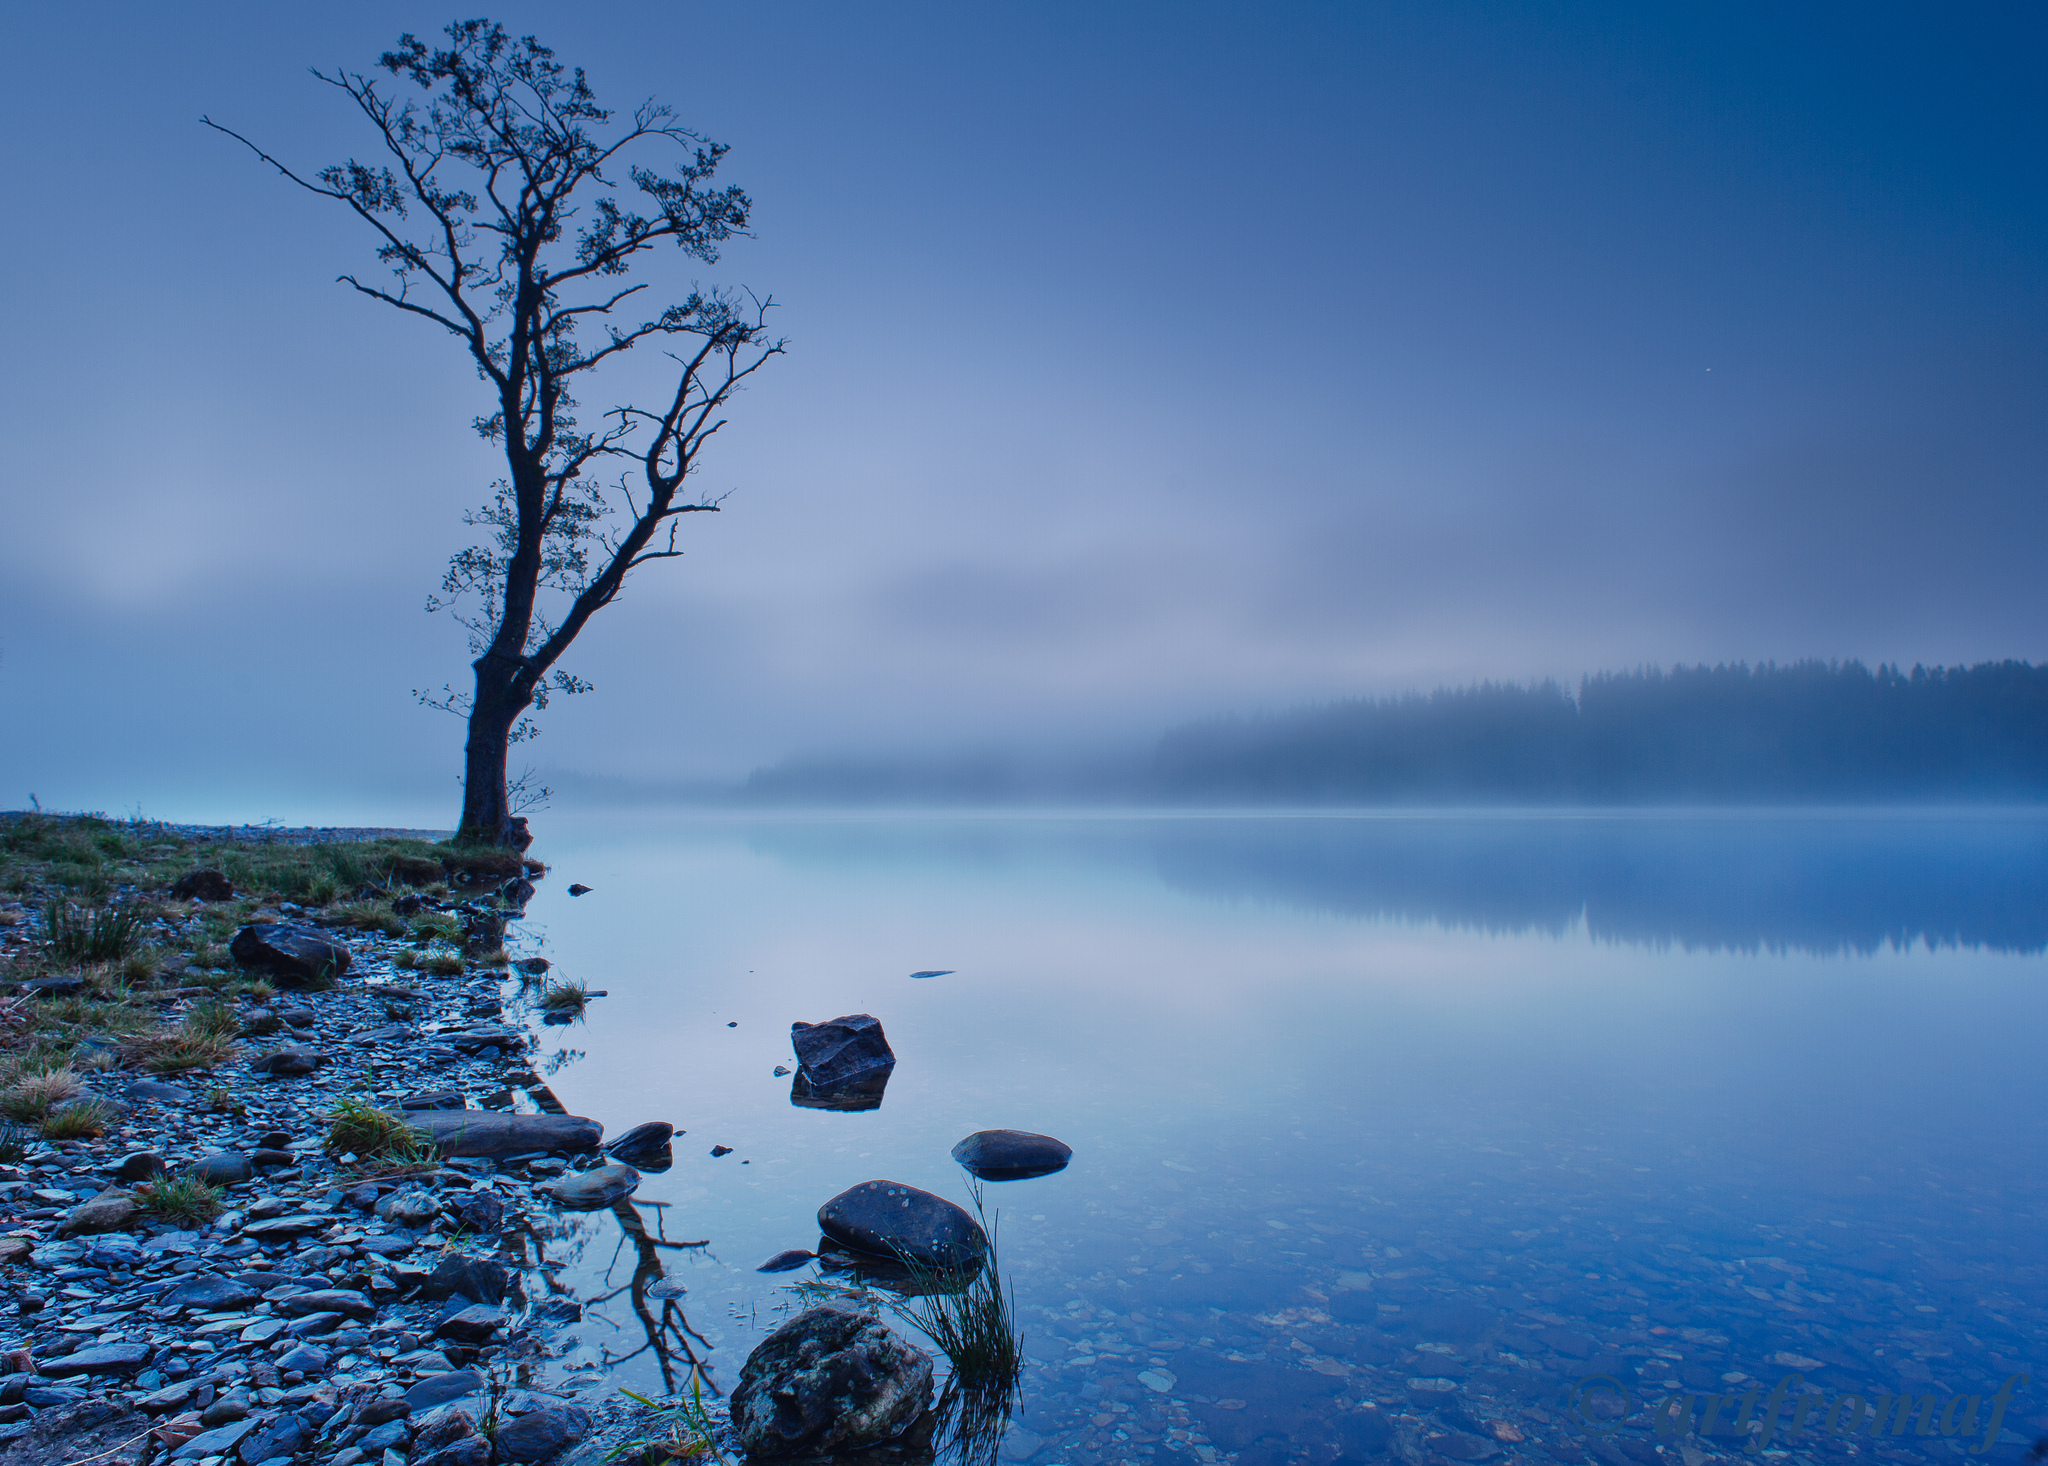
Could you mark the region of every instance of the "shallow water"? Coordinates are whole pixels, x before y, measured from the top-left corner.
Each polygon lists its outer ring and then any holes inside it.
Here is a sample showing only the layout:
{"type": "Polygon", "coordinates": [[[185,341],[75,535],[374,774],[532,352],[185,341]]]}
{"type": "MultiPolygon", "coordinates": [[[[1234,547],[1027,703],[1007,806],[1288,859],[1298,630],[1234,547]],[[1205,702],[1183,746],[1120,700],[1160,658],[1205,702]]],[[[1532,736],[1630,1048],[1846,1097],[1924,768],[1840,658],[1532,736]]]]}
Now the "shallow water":
{"type": "Polygon", "coordinates": [[[1130,1459],[1696,1462],[1742,1449],[1744,1436],[1711,1433],[1704,1406],[1680,1434],[1653,1433],[1648,1407],[1658,1397],[1729,1397],[1719,1429],[1793,1369],[1822,1396],[1800,1435],[1768,1443],[1799,1456],[1924,1460],[1982,1447],[2001,1380],[2023,1372],[1986,1460],[2014,1460],[2048,1427],[2041,1049],[2048,1026],[2048,819],[2029,815],[551,819],[543,832],[551,871],[524,927],[570,977],[609,991],[537,1057],[565,1105],[614,1133],[649,1118],[685,1130],[672,1169],[644,1180],[631,1212],[565,1216],[547,1251],[586,1316],[550,1370],[589,1393],[685,1389],[699,1360],[708,1392],[728,1390],[752,1345],[794,1309],[814,1271],[753,1270],[784,1248],[814,1247],[815,1209],[860,1181],[891,1178],[966,1200],[963,1174],[947,1157],[961,1136],[1007,1126],[1058,1135],[1076,1158],[1058,1175],[988,1187],[1030,1357],[1005,1458],[1067,1463],[1130,1459]],[[840,1113],[791,1106],[791,1022],[871,1012],[899,1057],[879,1111],[840,1113]],[[1845,1396],[1907,1396],[1909,1420],[1886,1434],[1828,1435],[1824,1414],[1845,1396]],[[621,1225],[637,1215],[650,1239],[638,1244],[621,1225]]]}

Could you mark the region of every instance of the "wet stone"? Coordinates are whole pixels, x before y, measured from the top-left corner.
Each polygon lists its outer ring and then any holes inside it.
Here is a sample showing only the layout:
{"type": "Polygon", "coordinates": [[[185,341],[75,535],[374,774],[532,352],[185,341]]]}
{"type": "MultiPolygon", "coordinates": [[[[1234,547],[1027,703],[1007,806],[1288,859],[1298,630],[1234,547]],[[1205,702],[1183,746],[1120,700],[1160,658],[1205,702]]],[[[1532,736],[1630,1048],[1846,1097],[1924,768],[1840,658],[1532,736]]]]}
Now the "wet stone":
{"type": "Polygon", "coordinates": [[[607,1206],[632,1194],[640,1180],[639,1174],[629,1166],[610,1164],[567,1177],[554,1183],[547,1190],[561,1205],[574,1209],[594,1209],[607,1206]]]}
{"type": "Polygon", "coordinates": [[[1018,1130],[998,1129],[975,1132],[957,1143],[951,1151],[951,1159],[981,1179],[994,1181],[1025,1179],[1053,1173],[1065,1168],[1072,1158],[1072,1148],[1052,1137],[1018,1130]]]}
{"type": "Polygon", "coordinates": [[[819,1228],[829,1238],[854,1251],[882,1258],[906,1257],[923,1266],[945,1272],[978,1267],[986,1255],[988,1242],[979,1224],[962,1208],[933,1194],[899,1183],[876,1179],[848,1189],[821,1206],[818,1213],[819,1228]]]}

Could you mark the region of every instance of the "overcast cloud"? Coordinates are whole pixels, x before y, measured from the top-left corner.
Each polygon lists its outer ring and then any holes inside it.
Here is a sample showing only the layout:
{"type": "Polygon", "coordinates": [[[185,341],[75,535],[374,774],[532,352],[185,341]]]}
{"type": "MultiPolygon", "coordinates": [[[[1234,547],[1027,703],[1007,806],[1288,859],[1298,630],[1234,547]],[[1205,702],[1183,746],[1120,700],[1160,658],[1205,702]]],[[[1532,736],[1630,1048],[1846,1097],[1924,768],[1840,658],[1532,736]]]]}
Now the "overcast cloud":
{"type": "MultiPolygon", "coordinates": [[[[1816,656],[1913,663],[2043,656],[2047,356],[2039,9],[2004,7],[705,4],[669,2],[494,11],[548,41],[616,105],[656,94],[732,151],[725,174],[755,195],[757,233],[712,270],[662,270],[774,293],[792,349],[739,404],[703,471],[727,510],[691,521],[689,558],[642,574],[570,659],[599,692],[552,709],[531,759],[552,771],[650,781],[730,778],[793,753],[1125,740],[1187,716],[1492,677],[1562,677],[1639,663],[1816,656]]],[[[479,387],[450,344],[332,283],[369,258],[364,235],[197,123],[204,112],[311,168],[368,148],[308,65],[364,67],[403,30],[434,32],[442,13],[380,3],[335,7],[90,5],[9,13],[7,277],[0,622],[0,801],[190,817],[447,820],[461,728],[408,696],[466,673],[461,630],[421,608],[495,469],[470,433],[479,387]]],[[[620,395],[659,376],[652,355],[620,372],[620,395]]]]}

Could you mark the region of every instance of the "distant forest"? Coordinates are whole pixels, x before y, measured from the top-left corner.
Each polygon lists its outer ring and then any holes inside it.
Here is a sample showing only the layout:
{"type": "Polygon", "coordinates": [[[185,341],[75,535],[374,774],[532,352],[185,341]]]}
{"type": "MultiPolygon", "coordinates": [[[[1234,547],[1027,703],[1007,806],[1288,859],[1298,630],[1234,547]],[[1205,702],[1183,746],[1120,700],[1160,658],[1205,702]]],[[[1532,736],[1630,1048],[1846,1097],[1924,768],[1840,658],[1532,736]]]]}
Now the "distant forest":
{"type": "Polygon", "coordinates": [[[1575,694],[1555,682],[1483,685],[1382,699],[1357,699],[1260,716],[1222,718],[1173,728],[1148,749],[1068,761],[989,754],[948,758],[884,757],[795,760],[753,772],[737,795],[745,802],[787,804],[962,804],[1065,803],[1229,806],[1926,802],[2048,799],[2048,669],[2015,660],[1936,669],[1806,661],[1788,665],[1728,665],[1598,674],[1584,679],[1575,694]]]}
{"type": "Polygon", "coordinates": [[[1174,729],[1157,744],[1145,780],[1151,797],[1168,802],[1269,804],[1797,802],[2011,798],[2048,796],[2048,668],[2015,661],[1932,669],[1804,661],[1786,666],[1741,664],[1601,674],[1584,678],[1575,697],[1558,683],[1494,684],[1386,699],[1358,699],[1262,717],[1221,719],[1174,729]]]}

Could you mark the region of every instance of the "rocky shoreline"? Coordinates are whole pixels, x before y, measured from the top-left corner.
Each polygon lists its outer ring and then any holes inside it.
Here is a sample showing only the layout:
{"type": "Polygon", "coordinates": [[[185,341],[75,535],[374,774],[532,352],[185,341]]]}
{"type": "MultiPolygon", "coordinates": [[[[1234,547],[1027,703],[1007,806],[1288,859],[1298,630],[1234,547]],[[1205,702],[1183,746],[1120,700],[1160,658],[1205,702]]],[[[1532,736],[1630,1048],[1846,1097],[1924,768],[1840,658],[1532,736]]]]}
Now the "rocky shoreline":
{"type": "MultiPolygon", "coordinates": [[[[197,1466],[466,1466],[550,1461],[593,1437],[605,1413],[532,1387],[553,1330],[581,1313],[554,1285],[534,1219],[557,1203],[544,1189],[602,1162],[597,1122],[573,1120],[530,1066],[533,983],[546,963],[529,959],[526,974],[492,965],[538,865],[473,895],[408,891],[392,903],[404,918],[456,918],[466,960],[425,965],[405,937],[345,928],[317,906],[277,900],[241,914],[235,958],[270,981],[238,996],[186,980],[178,961],[134,985],[168,1025],[200,1006],[231,1004],[240,1052],[202,1072],[151,1077],[122,1066],[113,1040],[106,1067],[80,1066],[70,1106],[94,1106],[104,1134],[34,1141],[0,1175],[0,1463],[192,1461],[197,1466]],[[353,1153],[338,1119],[349,1110],[403,1117],[441,1143],[411,1158],[353,1153]],[[218,1215],[165,1216],[166,1182],[203,1181],[218,1191],[218,1215]]],[[[64,1002],[77,984],[45,976],[18,984],[5,1015],[24,1022],[38,1003],[64,1002]]],[[[401,832],[172,830],[224,842],[257,837],[311,844],[401,832]]],[[[17,905],[4,935],[10,958],[45,940],[37,913],[17,905]]]]}

